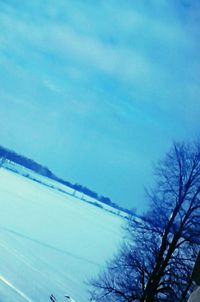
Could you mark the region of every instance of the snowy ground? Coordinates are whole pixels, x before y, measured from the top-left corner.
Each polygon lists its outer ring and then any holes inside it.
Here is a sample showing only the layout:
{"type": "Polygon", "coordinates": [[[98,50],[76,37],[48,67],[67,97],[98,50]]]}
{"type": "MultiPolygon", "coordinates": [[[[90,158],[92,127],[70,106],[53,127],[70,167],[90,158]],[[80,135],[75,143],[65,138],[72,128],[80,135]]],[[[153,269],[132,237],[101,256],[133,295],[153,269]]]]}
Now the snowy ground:
{"type": "Polygon", "coordinates": [[[103,268],[105,261],[111,258],[120,242],[122,234],[121,226],[123,223],[122,218],[71,196],[33,181],[20,175],[1,168],[0,173],[0,291],[0,302],[21,302],[25,301],[34,302],[42,302],[49,301],[50,294],[54,294],[60,302],[64,302],[64,294],[68,295],[80,302],[88,302],[87,291],[88,287],[86,282],[103,268]]]}

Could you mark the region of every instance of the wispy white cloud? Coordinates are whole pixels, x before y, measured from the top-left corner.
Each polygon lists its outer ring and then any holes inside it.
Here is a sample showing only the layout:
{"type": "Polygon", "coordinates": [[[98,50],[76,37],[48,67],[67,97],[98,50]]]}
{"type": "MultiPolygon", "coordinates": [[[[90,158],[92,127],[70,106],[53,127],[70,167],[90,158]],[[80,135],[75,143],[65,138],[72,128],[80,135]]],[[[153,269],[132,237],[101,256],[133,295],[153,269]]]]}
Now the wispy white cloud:
{"type": "MultiPolygon", "coordinates": [[[[115,79],[123,85],[131,86],[137,90],[141,101],[147,100],[152,101],[162,108],[168,107],[170,109],[169,103],[173,103],[171,90],[174,94],[174,83],[179,81],[178,86],[191,87],[193,83],[185,74],[197,73],[197,68],[193,65],[194,42],[193,37],[189,37],[190,33],[184,24],[182,19],[177,17],[176,6],[166,1],[150,1],[146,8],[137,1],[133,4],[125,5],[120,1],[118,6],[102,1],[97,15],[98,6],[91,3],[84,6],[78,2],[77,6],[60,0],[60,4],[55,5],[55,9],[49,7],[48,1],[42,5],[40,1],[35,1],[33,5],[24,5],[24,12],[22,7],[9,6],[1,12],[0,19],[2,29],[1,42],[1,49],[11,57],[14,55],[20,66],[24,60],[29,67],[29,72],[36,74],[39,79],[54,92],[58,91],[58,86],[52,80],[46,83],[47,74],[52,72],[50,69],[52,57],[54,55],[55,64],[59,65],[63,59],[65,66],[64,76],[68,69],[79,71],[80,67],[71,67],[70,65],[78,66],[82,65],[86,74],[90,72],[98,74],[100,72],[115,79]],[[64,19],[60,8],[69,10],[64,19]],[[100,22],[102,17],[105,13],[104,22],[100,22]],[[83,13],[77,10],[84,7],[83,13]],[[181,75],[185,65],[184,77],[181,75]],[[156,7],[155,13],[151,12],[156,7]],[[184,64],[187,59],[189,63],[184,64]],[[70,14],[69,23],[67,20],[70,14]],[[167,97],[171,98],[166,101],[167,97]],[[156,87],[156,82],[159,88],[156,87]]],[[[192,24],[196,18],[195,9],[190,8],[192,24]]],[[[83,79],[82,72],[78,72],[80,77],[79,81],[83,79]]],[[[183,96],[182,102],[187,102],[183,96]]]]}
{"type": "Polygon", "coordinates": [[[54,92],[58,93],[61,92],[61,89],[57,86],[51,81],[47,79],[44,80],[44,85],[49,89],[54,92]]]}
{"type": "MultiPolygon", "coordinates": [[[[14,132],[16,119],[20,130],[29,119],[29,127],[25,127],[42,146],[44,138],[46,146],[52,147],[53,139],[48,130],[48,122],[54,137],[60,137],[59,152],[67,148],[67,155],[70,160],[79,155],[76,149],[80,145],[88,152],[87,165],[91,161],[90,169],[95,180],[95,167],[97,159],[103,165],[116,170],[124,165],[128,172],[126,179],[135,177],[134,170],[138,173],[142,160],[146,157],[151,162],[173,138],[188,137],[196,131],[200,113],[199,98],[200,60],[199,56],[200,40],[199,1],[179,0],[170,1],[166,0],[132,1],[117,0],[87,1],[54,0],[14,1],[0,1],[0,79],[1,83],[0,106],[6,115],[13,106],[13,112],[10,112],[11,120],[8,128],[14,132]],[[115,151],[116,153],[111,160],[107,159],[115,151]],[[20,111],[24,114],[19,123],[20,111]],[[34,134],[37,130],[41,129],[39,135],[34,134]],[[65,140],[70,143],[71,149],[67,144],[65,140]],[[9,102],[9,110],[5,107],[9,102]],[[106,150],[101,150],[103,144],[106,150]],[[130,159],[132,152],[134,160],[130,159]],[[138,169],[135,167],[138,160],[138,169]],[[134,169],[130,167],[134,163],[134,169]]],[[[19,146],[18,139],[23,146],[23,139],[16,133],[11,139],[19,146]]],[[[98,188],[97,183],[85,175],[89,182],[98,188]]],[[[4,141],[9,141],[10,135],[4,135],[4,141]]],[[[78,179],[81,174],[76,174],[77,180],[84,183],[84,179],[78,179]]],[[[84,163],[79,162],[80,167],[84,171],[84,163]]],[[[107,170],[110,178],[116,176],[107,170]]],[[[116,197],[114,188],[111,193],[116,197]]],[[[113,182],[117,185],[117,179],[113,182]]]]}

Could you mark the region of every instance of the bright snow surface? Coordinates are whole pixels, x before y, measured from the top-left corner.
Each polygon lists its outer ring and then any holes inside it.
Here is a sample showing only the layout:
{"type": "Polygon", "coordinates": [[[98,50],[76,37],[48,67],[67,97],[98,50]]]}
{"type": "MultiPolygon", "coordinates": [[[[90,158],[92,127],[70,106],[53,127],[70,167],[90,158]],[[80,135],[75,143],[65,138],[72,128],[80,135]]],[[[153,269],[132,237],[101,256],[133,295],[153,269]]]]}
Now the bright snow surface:
{"type": "Polygon", "coordinates": [[[60,302],[65,302],[64,296],[68,295],[78,302],[88,302],[88,288],[87,281],[103,269],[105,262],[111,258],[119,245],[122,237],[122,218],[71,196],[50,188],[10,171],[0,168],[0,302],[42,302],[49,301],[49,297],[52,293],[60,302]]]}

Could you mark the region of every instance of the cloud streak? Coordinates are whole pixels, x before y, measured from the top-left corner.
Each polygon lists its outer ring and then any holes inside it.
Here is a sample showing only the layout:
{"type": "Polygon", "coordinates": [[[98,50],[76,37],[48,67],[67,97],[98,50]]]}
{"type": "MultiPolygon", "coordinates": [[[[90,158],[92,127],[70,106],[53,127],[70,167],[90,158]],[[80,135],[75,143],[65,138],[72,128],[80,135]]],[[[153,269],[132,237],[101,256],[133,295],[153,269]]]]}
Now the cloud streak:
{"type": "Polygon", "coordinates": [[[142,198],[142,191],[131,193],[126,184],[132,179],[136,186],[142,186],[140,181],[145,173],[149,175],[152,160],[157,160],[166,149],[172,139],[188,138],[197,134],[200,111],[198,99],[200,94],[199,21],[199,1],[176,0],[124,1],[120,0],[84,1],[54,0],[16,1],[0,1],[0,76],[1,84],[0,99],[2,138],[2,143],[38,159],[69,179],[85,184],[98,191],[111,196],[114,200],[123,202],[123,194],[120,190],[118,176],[122,168],[124,175],[123,188],[127,188],[127,200],[137,200],[142,198]],[[65,157],[65,168],[54,159],[65,157]],[[101,173],[107,174],[107,179],[102,180],[101,173]],[[53,147],[56,139],[58,148],[53,147]],[[24,136],[19,135],[24,130],[24,136]],[[54,151],[48,153],[49,148],[54,151]]]}

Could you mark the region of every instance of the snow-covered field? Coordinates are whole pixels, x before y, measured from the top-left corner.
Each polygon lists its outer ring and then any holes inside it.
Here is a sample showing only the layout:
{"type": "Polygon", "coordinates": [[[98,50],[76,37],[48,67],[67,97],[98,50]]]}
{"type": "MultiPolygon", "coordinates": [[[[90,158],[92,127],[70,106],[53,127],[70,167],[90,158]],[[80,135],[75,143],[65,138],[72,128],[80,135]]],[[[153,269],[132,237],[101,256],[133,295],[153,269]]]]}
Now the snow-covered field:
{"type": "Polygon", "coordinates": [[[122,237],[122,218],[69,195],[48,187],[5,169],[1,168],[0,173],[0,302],[21,302],[25,301],[40,302],[48,301],[51,294],[57,297],[59,302],[64,302],[64,295],[69,295],[78,302],[88,302],[88,288],[87,281],[98,273],[104,267],[106,260],[110,259],[117,248],[122,237]]]}

